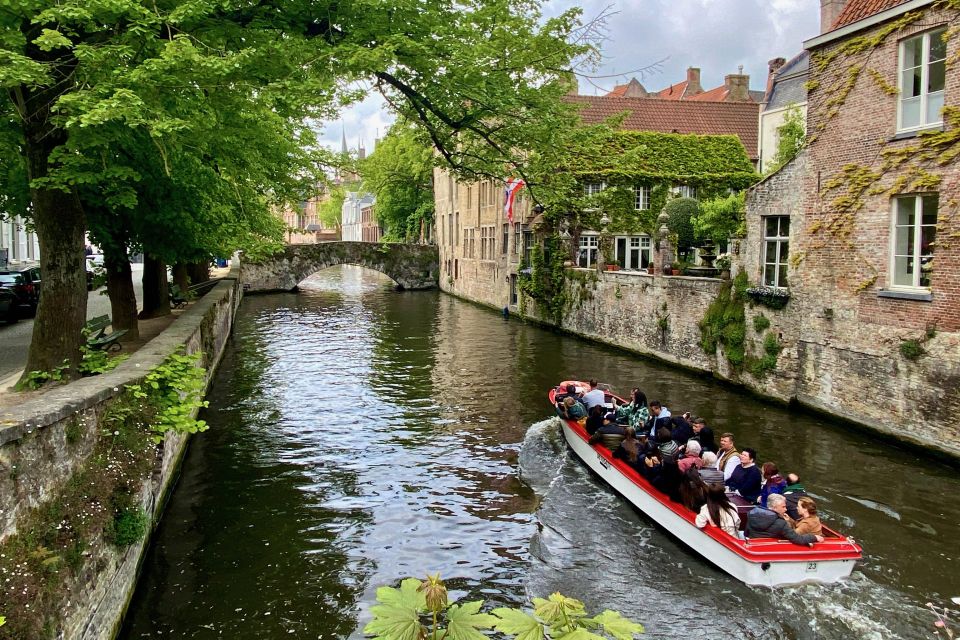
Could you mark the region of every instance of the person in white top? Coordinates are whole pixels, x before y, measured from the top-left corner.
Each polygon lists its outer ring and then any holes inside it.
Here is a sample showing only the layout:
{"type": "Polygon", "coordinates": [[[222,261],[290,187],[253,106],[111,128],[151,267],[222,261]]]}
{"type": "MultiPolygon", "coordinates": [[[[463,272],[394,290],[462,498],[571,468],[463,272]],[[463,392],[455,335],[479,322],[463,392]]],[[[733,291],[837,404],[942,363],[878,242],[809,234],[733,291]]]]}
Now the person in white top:
{"type": "Polygon", "coordinates": [[[708,485],[707,501],[696,516],[695,523],[697,527],[702,529],[709,525],[718,526],[724,531],[737,539],[741,537],[739,529],[740,521],[736,508],[732,505],[727,496],[724,489],[720,484],[708,485]]]}
{"type": "Polygon", "coordinates": [[[741,463],[738,452],[735,447],[733,433],[723,433],[720,439],[720,448],[717,455],[718,457],[716,468],[722,471],[724,476],[724,483],[728,481],[733,472],[741,463]]]}
{"type": "Polygon", "coordinates": [[[598,382],[593,379],[589,381],[590,390],[582,396],[581,400],[585,405],[588,412],[595,406],[605,404],[605,392],[597,388],[598,382]]]}

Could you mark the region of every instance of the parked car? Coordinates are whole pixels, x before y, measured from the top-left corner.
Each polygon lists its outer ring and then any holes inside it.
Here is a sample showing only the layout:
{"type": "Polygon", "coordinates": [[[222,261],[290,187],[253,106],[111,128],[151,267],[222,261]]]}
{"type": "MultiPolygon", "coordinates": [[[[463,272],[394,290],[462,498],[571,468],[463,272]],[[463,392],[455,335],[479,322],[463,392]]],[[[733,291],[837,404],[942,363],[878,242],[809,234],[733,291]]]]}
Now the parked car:
{"type": "Polygon", "coordinates": [[[0,287],[0,317],[6,322],[11,324],[17,322],[19,318],[19,305],[17,295],[10,289],[4,287],[0,287]]]}
{"type": "Polygon", "coordinates": [[[39,301],[41,286],[40,270],[39,266],[0,270],[0,287],[12,290],[17,297],[18,305],[27,308],[31,314],[35,314],[39,301]]]}

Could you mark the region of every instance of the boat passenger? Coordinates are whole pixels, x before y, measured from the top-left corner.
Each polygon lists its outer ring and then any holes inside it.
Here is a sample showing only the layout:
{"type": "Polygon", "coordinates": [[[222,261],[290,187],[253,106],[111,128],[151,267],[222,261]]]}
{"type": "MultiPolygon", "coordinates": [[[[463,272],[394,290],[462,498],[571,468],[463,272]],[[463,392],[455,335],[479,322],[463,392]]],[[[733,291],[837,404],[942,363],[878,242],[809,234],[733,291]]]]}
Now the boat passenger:
{"type": "Polygon", "coordinates": [[[715,453],[711,451],[706,451],[701,454],[702,466],[699,470],[699,474],[702,480],[708,485],[716,483],[722,486],[724,483],[723,473],[716,468],[717,457],[715,453]]]}
{"type": "Polygon", "coordinates": [[[683,480],[683,476],[679,470],[675,459],[671,457],[663,457],[659,476],[653,482],[654,487],[668,496],[670,500],[677,503],[681,503],[680,488],[683,480]]]}
{"type": "Polygon", "coordinates": [[[736,492],[750,502],[755,502],[761,494],[762,476],[755,463],[756,453],[754,449],[745,448],[740,454],[740,466],[734,470],[727,482],[727,487],[736,492]]]}
{"type": "Polygon", "coordinates": [[[588,435],[593,436],[606,422],[604,417],[606,408],[601,405],[596,405],[588,410],[588,414],[585,426],[588,435]]]}
{"type": "Polygon", "coordinates": [[[677,461],[681,471],[685,472],[692,467],[699,470],[703,466],[703,462],[700,456],[701,450],[700,443],[695,440],[688,440],[684,447],[682,457],[677,461]]]}
{"type": "Polygon", "coordinates": [[[782,494],[786,486],[786,482],[779,473],[776,464],[772,462],[765,462],[761,468],[763,480],[761,487],[761,492],[758,501],[762,506],[766,507],[767,498],[770,494],[775,493],[782,494]]]}
{"type": "Polygon", "coordinates": [[[632,399],[630,403],[622,405],[617,408],[617,415],[618,421],[625,422],[637,431],[641,431],[643,426],[649,417],[649,411],[645,394],[638,388],[632,389],[632,399]]]}
{"type": "Polygon", "coordinates": [[[671,427],[670,423],[671,413],[667,407],[662,406],[661,402],[655,400],[649,403],[649,413],[650,415],[645,424],[645,431],[649,434],[651,438],[655,438],[660,427],[671,427]]]}
{"type": "Polygon", "coordinates": [[[772,494],[768,499],[768,508],[757,506],[748,513],[746,534],[748,538],[775,538],[786,539],[796,544],[812,546],[814,542],[822,542],[824,538],[820,535],[806,533],[798,534],[788,522],[786,518],[786,499],[781,494],[772,494]]]}
{"type": "Polygon", "coordinates": [[[676,460],[680,452],[678,447],[673,440],[670,431],[665,427],[661,427],[657,433],[656,437],[657,447],[658,449],[665,459],[669,459],[676,460]]]}
{"type": "Polygon", "coordinates": [[[656,487],[658,479],[662,470],[662,458],[658,450],[653,450],[644,455],[642,465],[640,468],[641,475],[656,487]]]}
{"type": "Polygon", "coordinates": [[[698,513],[706,503],[706,499],[707,487],[700,478],[695,467],[689,467],[684,471],[682,471],[682,479],[679,490],[680,498],[680,502],[688,509],[694,513],[698,513]]]}
{"type": "Polygon", "coordinates": [[[582,404],[573,397],[567,397],[562,401],[561,417],[571,420],[580,420],[587,417],[586,409],[584,408],[582,404]]]}
{"type": "Polygon", "coordinates": [[[712,429],[706,425],[705,419],[701,417],[693,417],[690,422],[694,433],[694,438],[699,441],[704,452],[716,452],[717,447],[712,429]]]}
{"type": "Polygon", "coordinates": [[[708,485],[706,496],[706,503],[700,510],[695,520],[697,528],[705,528],[708,524],[719,527],[733,537],[740,538],[740,519],[736,508],[730,501],[722,484],[716,483],[708,485]]]}
{"type": "Polygon", "coordinates": [[[568,383],[565,387],[565,389],[562,393],[558,387],[558,391],[555,395],[555,399],[558,403],[563,401],[568,397],[572,397],[579,400],[579,394],[576,385],[572,383],[568,383]]]}
{"type": "Polygon", "coordinates": [[[681,447],[685,444],[694,437],[694,433],[691,426],[684,418],[673,416],[670,420],[671,435],[673,440],[681,447]]]}
{"type": "Polygon", "coordinates": [[[611,421],[604,421],[601,427],[592,434],[588,442],[590,445],[601,444],[611,451],[617,450],[625,437],[625,428],[611,421]]]}
{"type": "Polygon", "coordinates": [[[600,405],[604,405],[606,401],[604,391],[598,388],[598,382],[594,379],[589,380],[590,390],[583,395],[581,399],[589,412],[594,407],[600,405]]]}
{"type": "Polygon", "coordinates": [[[626,427],[624,430],[625,435],[623,440],[614,452],[613,458],[625,461],[634,471],[642,474],[643,454],[642,446],[636,435],[636,431],[631,427],[626,427]]]}
{"type": "Polygon", "coordinates": [[[821,521],[817,515],[817,506],[811,497],[804,497],[799,499],[797,506],[800,517],[800,519],[792,521],[795,532],[799,534],[809,534],[822,535],[823,533],[821,521]]]}
{"type": "Polygon", "coordinates": [[[798,501],[802,498],[807,496],[807,493],[797,474],[790,472],[787,476],[787,485],[782,493],[787,498],[787,514],[794,520],[798,520],[800,517],[797,507],[798,501]]]}
{"type": "Polygon", "coordinates": [[[718,452],[718,459],[716,468],[723,472],[725,482],[727,482],[736,468],[740,465],[739,453],[735,447],[733,434],[728,432],[721,435],[720,442],[720,448],[718,452]]]}

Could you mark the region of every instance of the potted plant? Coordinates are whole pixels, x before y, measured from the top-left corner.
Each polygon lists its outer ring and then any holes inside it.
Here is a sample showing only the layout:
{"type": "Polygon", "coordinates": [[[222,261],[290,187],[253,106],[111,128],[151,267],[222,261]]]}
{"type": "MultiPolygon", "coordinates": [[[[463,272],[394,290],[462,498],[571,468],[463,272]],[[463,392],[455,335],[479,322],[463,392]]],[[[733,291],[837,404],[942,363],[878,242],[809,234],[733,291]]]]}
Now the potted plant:
{"type": "Polygon", "coordinates": [[[715,260],[715,267],[720,270],[720,278],[725,280],[730,278],[731,258],[729,253],[720,253],[715,260]]]}
{"type": "Polygon", "coordinates": [[[648,265],[646,269],[648,274],[651,275],[655,275],[656,268],[655,267],[652,263],[648,265]]]}
{"type": "Polygon", "coordinates": [[[677,262],[670,265],[671,275],[678,276],[682,274],[681,267],[681,263],[677,262]]]}

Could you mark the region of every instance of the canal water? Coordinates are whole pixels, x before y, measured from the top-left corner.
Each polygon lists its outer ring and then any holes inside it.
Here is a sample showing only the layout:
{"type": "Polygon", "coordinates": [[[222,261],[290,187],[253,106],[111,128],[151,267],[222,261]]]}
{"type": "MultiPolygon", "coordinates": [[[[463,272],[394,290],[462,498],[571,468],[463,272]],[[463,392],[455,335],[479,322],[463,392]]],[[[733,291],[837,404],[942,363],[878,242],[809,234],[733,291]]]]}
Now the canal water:
{"type": "Polygon", "coordinates": [[[194,438],[179,482],[148,556],[121,638],[262,639],[360,638],[377,587],[439,571],[455,596],[513,605],[557,591],[583,600],[590,610],[615,609],[645,624],[649,638],[928,638],[933,624],[922,604],[960,595],[956,536],[960,514],[960,481],[955,470],[821,419],[761,403],[705,378],[514,320],[439,293],[395,292],[385,276],[356,267],[339,267],[313,275],[298,293],[247,297],[239,310],[234,335],[210,394],[209,431],[194,438]],[[734,431],[739,443],[803,477],[826,522],[858,539],[867,555],[845,584],[770,590],[745,587],[684,548],[596,480],[566,451],[544,394],[559,379],[598,377],[625,391],[636,385],[678,413],[688,410],[706,416],[716,432],[734,431]]]}

